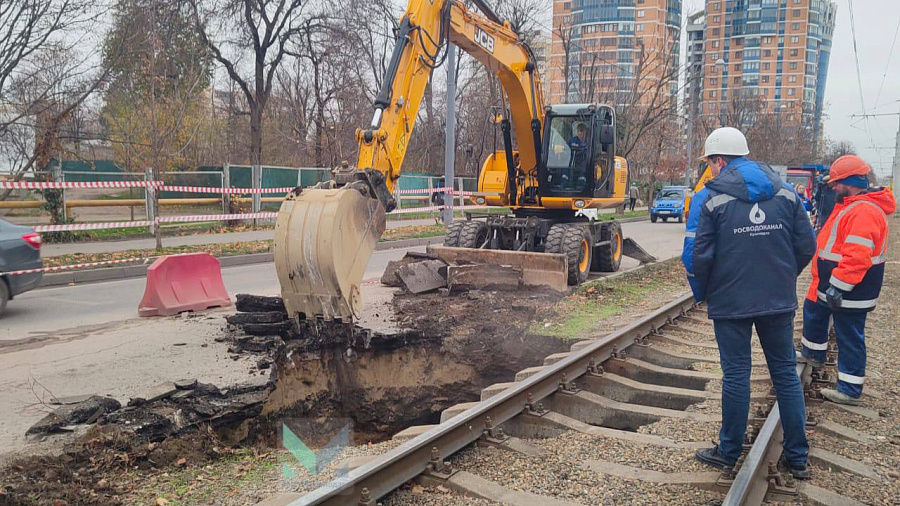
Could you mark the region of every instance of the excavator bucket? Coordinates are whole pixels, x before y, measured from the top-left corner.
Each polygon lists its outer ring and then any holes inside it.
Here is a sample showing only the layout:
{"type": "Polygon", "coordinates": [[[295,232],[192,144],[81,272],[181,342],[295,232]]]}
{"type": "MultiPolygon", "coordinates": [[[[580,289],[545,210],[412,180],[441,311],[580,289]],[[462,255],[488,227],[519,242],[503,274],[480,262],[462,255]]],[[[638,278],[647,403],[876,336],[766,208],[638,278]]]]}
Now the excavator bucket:
{"type": "Polygon", "coordinates": [[[276,220],[274,260],[286,310],[292,318],[351,321],[360,318],[362,311],[360,287],[368,261],[386,226],[385,210],[377,200],[364,196],[354,188],[296,190],[288,195],[283,202],[276,220]]]}

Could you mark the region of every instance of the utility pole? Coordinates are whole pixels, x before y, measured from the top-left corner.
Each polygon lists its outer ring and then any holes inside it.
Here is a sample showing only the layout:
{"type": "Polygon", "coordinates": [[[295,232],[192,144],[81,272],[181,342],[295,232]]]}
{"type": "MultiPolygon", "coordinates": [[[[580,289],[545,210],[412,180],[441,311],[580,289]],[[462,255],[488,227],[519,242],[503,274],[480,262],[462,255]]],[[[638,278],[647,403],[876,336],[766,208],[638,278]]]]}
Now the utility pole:
{"type": "MultiPolygon", "coordinates": [[[[456,50],[454,45],[448,42],[447,47],[448,54],[446,60],[447,69],[446,110],[445,151],[444,187],[454,189],[455,140],[456,114],[456,50]]],[[[452,206],[442,211],[443,222],[448,227],[453,220],[453,193],[444,193],[443,201],[445,206],[452,206]]]]}
{"type": "Polygon", "coordinates": [[[689,70],[687,81],[686,107],[687,109],[687,127],[686,131],[687,139],[687,157],[684,178],[684,185],[691,188],[691,179],[692,169],[695,165],[693,125],[695,118],[695,98],[694,87],[696,84],[696,79],[695,72],[697,72],[696,67],[692,64],[689,70]]]}
{"type": "MultiPolygon", "coordinates": [[[[895,199],[900,199],[900,121],[898,121],[898,130],[896,135],[895,146],[892,169],[892,186],[895,199]]],[[[898,119],[900,119],[900,114],[898,114],[898,119]]]]}

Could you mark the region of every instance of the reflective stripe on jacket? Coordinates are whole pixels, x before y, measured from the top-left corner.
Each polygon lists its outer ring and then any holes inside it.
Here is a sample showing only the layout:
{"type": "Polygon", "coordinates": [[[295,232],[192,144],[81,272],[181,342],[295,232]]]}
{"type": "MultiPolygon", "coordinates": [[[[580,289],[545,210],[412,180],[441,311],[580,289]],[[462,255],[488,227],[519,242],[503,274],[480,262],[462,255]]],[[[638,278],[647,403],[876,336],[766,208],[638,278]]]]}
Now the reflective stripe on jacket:
{"type": "Polygon", "coordinates": [[[741,157],[733,160],[692,199],[682,257],[695,300],[708,302],[708,316],[713,319],[735,319],[791,312],[797,308],[796,278],[815,254],[815,238],[810,221],[793,188],[781,181],[780,177],[766,165],[741,157]]]}
{"type": "Polygon", "coordinates": [[[813,280],[807,295],[807,299],[825,304],[827,290],[831,285],[843,292],[841,310],[869,311],[875,307],[882,286],[888,239],[888,226],[886,216],[896,210],[896,202],[890,192],[882,188],[876,188],[854,196],[845,198],[843,203],[837,204],[818,235],[816,256],[812,269],[813,280]]]}

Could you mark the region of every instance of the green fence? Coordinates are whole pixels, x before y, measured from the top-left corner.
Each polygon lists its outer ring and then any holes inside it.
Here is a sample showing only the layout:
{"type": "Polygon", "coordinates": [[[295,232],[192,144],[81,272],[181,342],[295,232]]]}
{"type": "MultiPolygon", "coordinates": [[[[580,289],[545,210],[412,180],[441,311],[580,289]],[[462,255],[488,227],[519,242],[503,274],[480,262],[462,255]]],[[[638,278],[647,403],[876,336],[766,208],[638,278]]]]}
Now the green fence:
{"type": "MultiPolygon", "coordinates": [[[[133,180],[144,180],[144,172],[128,172],[114,162],[107,160],[91,161],[66,160],[61,163],[66,182],[91,182],[133,180]]],[[[300,186],[307,187],[332,178],[330,169],[314,168],[291,168],[268,166],[262,166],[262,188],[276,188],[300,186]]],[[[163,180],[171,185],[210,187],[222,187],[223,166],[202,166],[192,170],[185,170],[163,174],[163,180]]],[[[441,177],[418,174],[403,174],[398,181],[398,188],[404,190],[425,189],[441,186],[441,177]]],[[[252,172],[249,166],[229,166],[230,188],[252,188],[252,172]]],[[[174,198],[203,195],[198,193],[164,192],[161,196],[165,198],[174,198]]],[[[464,178],[463,189],[469,191],[476,191],[477,182],[475,178],[464,178]]],[[[263,196],[281,196],[274,192],[263,196]]]]}

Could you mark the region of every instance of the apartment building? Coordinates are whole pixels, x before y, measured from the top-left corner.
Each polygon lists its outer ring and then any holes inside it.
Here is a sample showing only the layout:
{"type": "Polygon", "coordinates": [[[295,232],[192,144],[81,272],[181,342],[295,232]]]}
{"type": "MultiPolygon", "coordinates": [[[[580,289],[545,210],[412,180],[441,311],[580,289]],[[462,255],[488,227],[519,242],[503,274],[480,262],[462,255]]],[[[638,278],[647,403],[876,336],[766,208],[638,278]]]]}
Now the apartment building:
{"type": "Polygon", "coordinates": [[[704,62],[695,75],[701,84],[699,114],[708,120],[733,123],[735,117],[750,122],[754,121],[752,110],[775,114],[787,121],[803,121],[818,131],[821,121],[824,93],[836,12],[835,2],[829,0],[706,0],[703,33],[690,41],[689,52],[692,61],[699,60],[704,62]]]}
{"type": "Polygon", "coordinates": [[[634,88],[647,85],[655,80],[666,79],[668,91],[673,101],[677,95],[677,81],[670,78],[679,65],[679,43],[682,7],[681,0],[554,0],[549,77],[550,102],[554,103],[603,102],[619,103],[633,95],[634,88]]]}

